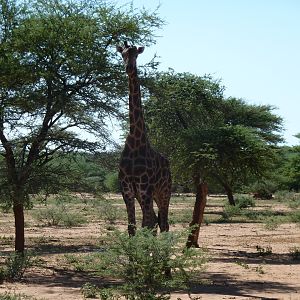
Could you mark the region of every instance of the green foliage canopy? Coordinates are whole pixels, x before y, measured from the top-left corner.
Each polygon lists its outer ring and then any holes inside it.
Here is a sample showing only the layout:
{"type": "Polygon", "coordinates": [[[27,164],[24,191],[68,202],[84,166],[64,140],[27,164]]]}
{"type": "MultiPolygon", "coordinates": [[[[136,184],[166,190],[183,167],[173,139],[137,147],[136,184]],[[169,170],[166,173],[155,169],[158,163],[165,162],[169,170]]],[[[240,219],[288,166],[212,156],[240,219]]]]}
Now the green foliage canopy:
{"type": "MultiPolygon", "coordinates": [[[[287,161],[285,167],[283,171],[283,175],[284,174],[286,179],[285,182],[286,187],[290,190],[300,191],[300,145],[296,145],[298,146],[295,146],[290,149],[291,155],[287,161]]],[[[299,140],[300,142],[300,134],[295,135],[299,140]]]]}
{"type": "Polygon", "coordinates": [[[175,178],[180,181],[187,181],[197,175],[201,175],[202,179],[214,178],[218,180],[225,190],[230,189],[244,183],[251,175],[262,176],[271,165],[276,156],[276,144],[282,140],[280,134],[282,119],[276,115],[272,113],[273,107],[266,105],[250,105],[241,99],[231,98],[226,99],[223,94],[224,90],[220,83],[209,76],[200,77],[187,73],[177,74],[172,71],[159,74],[154,81],[148,83],[150,96],[147,101],[146,106],[147,119],[150,135],[155,145],[167,154],[170,158],[175,178]]]}
{"type": "Polygon", "coordinates": [[[127,87],[120,73],[124,73],[114,50],[116,43],[126,38],[134,42],[149,45],[154,43],[154,30],[161,26],[162,22],[155,13],[144,11],[137,12],[132,8],[122,10],[114,6],[100,2],[96,4],[90,1],[53,1],[41,0],[28,2],[1,0],[0,7],[0,118],[0,150],[5,156],[11,180],[13,176],[26,181],[36,165],[41,166],[49,162],[57,151],[71,152],[75,149],[94,150],[102,149],[109,140],[106,123],[108,115],[118,115],[120,102],[127,93],[127,87]],[[96,142],[87,142],[86,132],[96,137],[96,142]],[[85,133],[80,135],[78,129],[85,133]]]}
{"type": "Polygon", "coordinates": [[[19,215],[18,219],[22,220],[22,207],[31,187],[41,176],[40,171],[51,161],[55,154],[63,152],[72,152],[79,149],[89,151],[103,149],[110,139],[107,130],[108,117],[119,115],[122,99],[128,93],[122,65],[115,51],[115,45],[125,39],[137,44],[150,45],[155,42],[154,30],[160,28],[163,23],[156,13],[144,10],[138,11],[131,6],[119,8],[104,1],[97,2],[78,0],[61,1],[55,0],[36,0],[32,1],[0,0],[0,152],[5,159],[4,175],[6,179],[1,186],[5,188],[4,196],[10,198],[19,215]],[[95,142],[91,142],[85,137],[89,134],[95,137],[95,142]]]}

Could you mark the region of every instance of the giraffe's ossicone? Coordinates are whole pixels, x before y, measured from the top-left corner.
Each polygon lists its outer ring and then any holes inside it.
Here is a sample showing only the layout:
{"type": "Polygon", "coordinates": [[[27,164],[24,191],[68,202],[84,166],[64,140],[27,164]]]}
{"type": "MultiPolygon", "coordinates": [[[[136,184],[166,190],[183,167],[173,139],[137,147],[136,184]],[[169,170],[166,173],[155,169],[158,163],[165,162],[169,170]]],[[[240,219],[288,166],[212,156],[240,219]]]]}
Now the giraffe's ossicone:
{"type": "Polygon", "coordinates": [[[126,140],[124,149],[122,153],[119,168],[119,178],[121,186],[123,198],[126,205],[128,217],[128,230],[129,234],[134,234],[136,225],[135,208],[135,198],[141,206],[143,216],[142,223],[143,227],[153,228],[158,224],[161,231],[169,231],[168,216],[168,211],[171,192],[171,176],[168,160],[162,155],[151,147],[150,143],[147,137],[141,102],[140,84],[138,78],[136,61],[139,54],[143,52],[144,48],[140,47],[130,46],[125,42],[125,47],[117,47],[117,51],[121,53],[122,55],[129,81],[129,110],[130,130],[126,140]],[[158,216],[156,216],[153,205],[154,200],[158,208],[158,216]]]}

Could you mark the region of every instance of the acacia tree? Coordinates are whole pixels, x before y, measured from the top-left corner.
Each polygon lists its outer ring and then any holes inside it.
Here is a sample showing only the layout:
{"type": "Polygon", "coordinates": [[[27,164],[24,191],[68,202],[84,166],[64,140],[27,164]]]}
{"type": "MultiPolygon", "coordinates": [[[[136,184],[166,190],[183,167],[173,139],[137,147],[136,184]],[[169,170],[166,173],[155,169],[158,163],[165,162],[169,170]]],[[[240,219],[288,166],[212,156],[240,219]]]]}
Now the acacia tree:
{"type": "Polygon", "coordinates": [[[28,1],[0,0],[0,139],[1,143],[0,151],[5,161],[4,173],[6,180],[0,193],[12,203],[15,220],[15,251],[24,252],[24,209],[30,188],[40,174],[39,170],[48,164],[57,152],[71,152],[77,149],[92,151],[103,148],[108,141],[107,126],[108,116],[117,115],[121,100],[128,91],[119,69],[123,67],[116,58],[115,45],[121,40],[127,38],[138,44],[149,45],[155,42],[153,32],[163,24],[155,12],[137,11],[130,7],[121,9],[103,2],[96,4],[92,1],[70,1],[44,0],[28,1]],[[96,142],[88,142],[85,137],[89,133],[95,137],[96,142]]]}
{"type": "Polygon", "coordinates": [[[230,203],[234,205],[233,190],[247,184],[254,178],[258,180],[267,176],[270,170],[274,167],[276,162],[279,158],[279,152],[278,143],[283,141],[280,133],[282,129],[282,118],[273,113],[273,107],[269,105],[249,105],[243,99],[229,98],[223,101],[221,108],[224,116],[224,125],[217,130],[214,141],[211,142],[214,148],[217,152],[217,158],[214,162],[214,170],[212,174],[223,187],[227,194],[230,203]]]}
{"type": "MultiPolygon", "coordinates": [[[[175,179],[193,182],[196,192],[196,200],[192,225],[202,220],[205,203],[206,182],[208,182],[213,178],[221,184],[226,192],[230,203],[234,205],[233,189],[239,185],[244,184],[251,175],[262,176],[269,168],[276,154],[276,143],[282,140],[277,132],[281,130],[281,118],[272,113],[272,106],[263,106],[249,105],[239,99],[225,99],[222,88],[218,82],[209,77],[198,77],[187,73],[179,74],[172,72],[159,74],[154,82],[148,82],[150,96],[147,102],[146,113],[150,136],[155,144],[170,157],[175,179]]],[[[198,230],[193,238],[192,244],[197,246],[198,230]]]]}
{"type": "MultiPolygon", "coordinates": [[[[300,145],[297,145],[290,148],[291,155],[285,167],[283,172],[285,176],[286,180],[285,184],[289,190],[299,191],[300,189],[300,145]]],[[[300,142],[300,133],[294,136],[299,139],[300,142]]]]}
{"type": "Polygon", "coordinates": [[[196,197],[192,222],[189,224],[193,227],[188,239],[187,247],[198,246],[198,238],[200,226],[203,219],[203,215],[207,197],[207,180],[209,176],[209,170],[214,158],[212,154],[207,152],[208,145],[201,137],[205,137],[221,120],[218,108],[220,100],[222,99],[223,89],[218,82],[209,77],[201,78],[187,73],[179,74],[173,72],[159,74],[154,82],[148,82],[149,93],[150,97],[146,103],[146,119],[149,130],[150,137],[155,145],[168,155],[170,159],[173,176],[176,182],[189,183],[193,186],[196,193],[196,197]]]}

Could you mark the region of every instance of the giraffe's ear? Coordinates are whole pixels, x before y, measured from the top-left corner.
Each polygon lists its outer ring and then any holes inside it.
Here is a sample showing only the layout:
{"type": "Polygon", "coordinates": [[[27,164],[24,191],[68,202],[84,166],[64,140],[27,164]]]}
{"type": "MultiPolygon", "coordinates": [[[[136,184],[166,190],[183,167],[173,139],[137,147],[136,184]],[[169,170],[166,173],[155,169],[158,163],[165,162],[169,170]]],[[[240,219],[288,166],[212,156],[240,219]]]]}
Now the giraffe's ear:
{"type": "Polygon", "coordinates": [[[122,53],[123,51],[123,47],[119,46],[116,46],[116,48],[117,52],[118,52],[122,53]]]}
{"type": "Polygon", "coordinates": [[[139,55],[140,54],[143,53],[144,49],[144,47],[138,47],[137,51],[139,55]]]}

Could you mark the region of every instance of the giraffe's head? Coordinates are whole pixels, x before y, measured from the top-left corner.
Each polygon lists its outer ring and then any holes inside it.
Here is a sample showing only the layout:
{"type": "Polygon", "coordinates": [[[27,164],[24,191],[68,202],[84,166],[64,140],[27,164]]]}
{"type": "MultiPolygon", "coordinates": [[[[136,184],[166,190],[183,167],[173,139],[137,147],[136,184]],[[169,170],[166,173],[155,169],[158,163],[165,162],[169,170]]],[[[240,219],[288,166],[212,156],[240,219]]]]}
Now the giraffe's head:
{"type": "Polygon", "coordinates": [[[144,51],[144,47],[129,46],[126,41],[124,44],[124,47],[120,46],[117,46],[117,51],[121,53],[126,69],[126,73],[129,75],[131,75],[136,72],[136,62],[137,56],[143,52],[144,51]]]}

